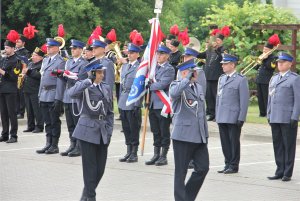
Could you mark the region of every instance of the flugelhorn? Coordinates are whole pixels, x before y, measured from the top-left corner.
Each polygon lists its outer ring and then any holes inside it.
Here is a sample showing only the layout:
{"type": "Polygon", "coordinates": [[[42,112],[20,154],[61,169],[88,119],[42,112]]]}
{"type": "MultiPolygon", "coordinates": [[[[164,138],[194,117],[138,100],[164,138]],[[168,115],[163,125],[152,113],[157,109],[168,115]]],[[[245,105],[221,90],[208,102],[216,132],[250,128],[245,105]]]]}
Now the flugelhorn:
{"type": "Polygon", "coordinates": [[[123,58],[120,48],[121,41],[120,43],[120,41],[116,41],[114,42],[110,44],[109,43],[110,48],[114,50],[118,59],[121,58],[123,58]]]}
{"type": "Polygon", "coordinates": [[[280,44],[278,44],[278,45],[274,47],[274,48],[269,51],[262,54],[258,57],[256,59],[252,59],[250,63],[246,65],[240,73],[243,75],[245,75],[258,65],[261,65],[263,60],[267,58],[270,55],[276,50],[277,50],[280,44]]]}

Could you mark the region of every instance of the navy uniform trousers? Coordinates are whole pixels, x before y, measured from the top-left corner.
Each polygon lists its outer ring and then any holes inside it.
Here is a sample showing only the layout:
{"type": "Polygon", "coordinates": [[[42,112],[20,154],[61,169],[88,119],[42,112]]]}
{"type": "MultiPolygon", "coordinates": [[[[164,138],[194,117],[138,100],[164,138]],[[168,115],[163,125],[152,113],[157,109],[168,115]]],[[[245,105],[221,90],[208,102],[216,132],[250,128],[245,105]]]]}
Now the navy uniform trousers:
{"type": "Polygon", "coordinates": [[[298,127],[292,128],[288,122],[287,124],[281,123],[271,123],[272,136],[273,140],[273,144],[274,150],[275,160],[277,167],[275,174],[274,175],[291,177],[293,172],[294,163],[295,157],[297,134],[298,127]]]}
{"type": "Polygon", "coordinates": [[[170,142],[170,126],[172,119],[170,118],[163,117],[161,114],[161,109],[150,109],[149,112],[149,119],[151,127],[151,132],[153,133],[154,141],[154,146],[157,147],[169,148],[170,142]]]}
{"type": "Polygon", "coordinates": [[[142,109],[138,108],[134,110],[122,110],[120,109],[121,118],[122,122],[122,127],[125,137],[125,141],[126,145],[130,145],[137,146],[139,145],[139,134],[141,127],[141,110],[142,109]]]}
{"type": "Polygon", "coordinates": [[[9,123],[11,124],[11,128],[10,131],[11,137],[16,138],[17,138],[18,124],[16,110],[16,98],[17,94],[15,93],[0,93],[0,108],[1,118],[3,129],[1,134],[3,138],[8,139],[9,137],[9,123]]]}
{"type": "Polygon", "coordinates": [[[208,172],[209,168],[209,158],[207,144],[205,143],[195,143],[173,140],[174,159],[175,165],[175,178],[174,182],[175,188],[174,197],[175,195],[175,201],[193,201],[195,200],[200,189],[208,172]],[[193,159],[194,163],[194,171],[189,179],[185,185],[185,180],[188,169],[189,162],[193,159]]]}
{"type": "Polygon", "coordinates": [[[108,146],[103,143],[102,138],[101,139],[100,144],[95,144],[80,140],[80,144],[82,156],[82,161],[83,173],[84,185],[83,194],[87,196],[88,197],[95,197],[96,195],[95,189],[96,189],[104,173],[107,158],[107,154],[108,146]]]}
{"type": "Polygon", "coordinates": [[[40,102],[40,105],[42,114],[45,124],[46,137],[50,137],[59,139],[61,131],[61,127],[60,112],[56,112],[54,109],[54,102],[40,102]]]}

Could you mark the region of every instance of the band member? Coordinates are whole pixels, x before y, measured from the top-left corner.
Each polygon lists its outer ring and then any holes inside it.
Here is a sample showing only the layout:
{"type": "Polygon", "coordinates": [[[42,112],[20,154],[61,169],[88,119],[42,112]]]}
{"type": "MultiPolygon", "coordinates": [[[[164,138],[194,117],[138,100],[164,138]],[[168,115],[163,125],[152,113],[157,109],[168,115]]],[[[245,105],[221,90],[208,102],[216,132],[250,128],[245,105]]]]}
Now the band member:
{"type": "Polygon", "coordinates": [[[115,52],[111,50],[111,45],[109,44],[113,44],[111,43],[116,42],[116,34],[114,29],[112,29],[106,36],[105,43],[106,41],[107,45],[105,48],[105,54],[107,58],[108,58],[115,64],[117,63],[117,59],[116,54],[115,52]]]}
{"type": "Polygon", "coordinates": [[[87,60],[89,62],[90,62],[95,59],[94,55],[93,54],[93,49],[90,45],[86,45],[86,47],[84,49],[84,53],[83,58],[87,60]]]}
{"type": "MultiPolygon", "coordinates": [[[[27,40],[26,36],[20,35],[20,39],[17,40],[16,45],[15,52],[17,56],[23,56],[27,58],[31,57],[29,51],[25,48],[25,44],[27,40]]],[[[24,118],[25,108],[25,102],[23,88],[19,88],[21,89],[18,89],[17,100],[17,117],[18,119],[22,119],[24,118]]]]}
{"type": "Polygon", "coordinates": [[[63,94],[64,90],[59,79],[55,76],[52,75],[52,72],[59,70],[64,71],[65,61],[63,57],[59,55],[60,46],[62,45],[60,41],[51,38],[47,38],[47,52],[48,56],[43,59],[41,70],[41,81],[39,91],[39,97],[40,105],[43,117],[45,123],[46,139],[46,144],[43,148],[36,151],[38,153],[54,154],[59,152],[58,143],[60,137],[61,131],[61,124],[60,115],[62,106],[63,94]]]}
{"type": "Polygon", "coordinates": [[[163,45],[159,45],[157,52],[157,65],[155,71],[155,77],[149,83],[150,96],[149,113],[149,118],[151,131],[153,134],[154,144],[153,142],[154,150],[154,155],[150,160],[145,162],[146,165],[153,165],[160,166],[168,164],[167,158],[167,154],[169,149],[170,143],[170,125],[172,120],[170,115],[166,116],[162,116],[162,111],[164,104],[156,93],[159,90],[161,90],[168,95],[169,91],[169,87],[175,76],[175,71],[172,65],[169,64],[168,60],[171,53],[171,49],[163,45]]]}
{"type": "Polygon", "coordinates": [[[180,80],[173,81],[170,86],[170,95],[172,99],[172,106],[174,114],[172,136],[175,166],[174,185],[174,191],[175,201],[190,201],[195,200],[207,174],[209,169],[209,158],[207,146],[208,138],[207,122],[205,116],[205,110],[204,93],[202,87],[197,81],[197,74],[194,69],[196,66],[193,59],[179,65],[178,68],[181,73],[182,79],[180,80]],[[186,184],[185,181],[189,163],[193,159],[195,166],[194,171],[186,184]]]}
{"type": "Polygon", "coordinates": [[[27,114],[27,129],[22,132],[29,132],[38,133],[43,132],[44,128],[44,123],[42,114],[41,110],[39,106],[39,100],[38,95],[41,77],[41,73],[40,72],[42,64],[43,59],[45,55],[47,52],[46,46],[42,46],[41,49],[37,47],[32,54],[32,62],[30,62],[27,68],[23,68],[23,69],[22,73],[25,75],[23,85],[24,94],[27,114]]]}
{"type": "Polygon", "coordinates": [[[7,36],[7,39],[4,44],[6,55],[6,57],[2,59],[2,63],[0,67],[0,110],[1,116],[2,130],[0,140],[0,142],[6,141],[8,143],[13,143],[17,142],[17,138],[18,124],[16,110],[17,85],[18,76],[21,71],[19,63],[17,58],[15,54],[15,47],[16,41],[19,36],[17,32],[12,29],[7,36]],[[9,122],[11,127],[9,132],[9,122]],[[11,137],[9,138],[9,133],[11,137]]]}
{"type": "Polygon", "coordinates": [[[219,79],[218,86],[218,90],[216,108],[216,121],[218,124],[222,148],[223,154],[225,158],[225,165],[224,169],[217,172],[226,174],[237,173],[239,169],[240,153],[240,139],[241,129],[246,119],[249,101],[249,91],[247,78],[243,76],[236,72],[236,66],[238,61],[238,57],[228,54],[224,54],[223,59],[221,62],[224,73],[219,79]]]}
{"type": "Polygon", "coordinates": [[[207,81],[206,100],[207,110],[206,112],[208,121],[211,121],[215,119],[215,112],[217,88],[218,79],[223,73],[222,67],[220,62],[222,61],[222,53],[223,55],[225,49],[223,46],[223,41],[225,37],[229,36],[230,32],[229,28],[225,26],[220,30],[213,30],[212,37],[212,41],[207,50],[203,52],[198,55],[198,58],[205,59],[206,59],[206,62],[204,68],[205,74],[207,81]]]}
{"type": "Polygon", "coordinates": [[[65,67],[66,72],[63,75],[60,80],[64,88],[64,96],[63,100],[65,111],[66,120],[70,139],[70,144],[69,148],[65,151],[60,153],[62,156],[66,156],[73,157],[81,155],[80,150],[79,142],[72,136],[74,130],[77,124],[79,117],[78,107],[70,97],[68,92],[71,87],[75,85],[77,79],[86,79],[88,74],[84,73],[84,67],[89,63],[81,57],[82,52],[85,45],[86,44],[82,42],[77,40],[72,39],[71,42],[71,47],[70,45],[71,50],[72,58],[67,61],[65,67]]]}
{"type": "Polygon", "coordinates": [[[100,59],[101,63],[106,67],[105,71],[105,75],[104,80],[111,88],[113,91],[113,87],[115,82],[114,72],[115,73],[114,65],[112,61],[106,57],[105,56],[105,48],[107,45],[107,43],[103,42],[104,41],[94,39],[91,47],[93,48],[93,54],[95,58],[96,59],[100,59]]]}
{"type": "Polygon", "coordinates": [[[276,56],[272,54],[268,54],[273,48],[277,46],[280,42],[279,38],[277,34],[274,34],[274,35],[270,37],[268,41],[265,45],[263,49],[263,54],[261,55],[265,55],[262,59],[262,64],[254,68],[258,70],[258,71],[256,79],[257,89],[257,95],[260,114],[259,116],[261,117],[265,117],[267,113],[268,91],[268,85],[270,80],[273,75],[274,71],[276,67],[276,56]]]}
{"type": "Polygon", "coordinates": [[[85,69],[90,69],[89,78],[77,82],[68,92],[71,98],[75,99],[81,112],[79,120],[74,131],[73,136],[79,140],[81,148],[82,158],[82,163],[84,186],[82,196],[80,200],[85,201],[96,201],[96,193],[95,191],[104,173],[107,159],[107,151],[113,131],[113,124],[114,116],[112,108],[112,92],[110,87],[102,81],[104,77],[104,68],[98,59],[88,65],[85,69]]]}
{"type": "MultiPolygon", "coordinates": [[[[179,63],[181,59],[182,54],[179,48],[180,43],[176,38],[179,34],[180,31],[177,25],[176,24],[171,27],[170,28],[170,34],[167,36],[166,41],[166,46],[171,49],[172,52],[171,53],[169,57],[169,62],[173,67],[175,70],[175,76],[177,75],[177,71],[178,69],[176,68],[179,63]]],[[[176,77],[173,78],[176,79],[176,77]]]]}
{"type": "Polygon", "coordinates": [[[299,90],[300,86],[300,75],[290,71],[294,58],[287,53],[281,52],[278,56],[277,64],[279,73],[277,73],[271,78],[269,86],[269,92],[267,113],[267,117],[271,127],[275,160],[277,168],[274,176],[268,177],[271,180],[282,179],[282,181],[290,181],[293,173],[295,157],[297,136],[298,124],[300,113],[300,94],[299,90]]]}
{"type": "Polygon", "coordinates": [[[138,101],[128,106],[126,104],[137,70],[139,66],[138,58],[141,51],[141,48],[137,45],[129,42],[128,47],[128,63],[124,63],[122,66],[120,95],[118,105],[119,110],[121,115],[122,127],[125,137],[125,143],[127,147],[127,152],[123,157],[118,160],[121,162],[126,162],[130,163],[138,161],[137,150],[138,152],[139,138],[139,134],[141,126],[141,101],[138,101]]]}

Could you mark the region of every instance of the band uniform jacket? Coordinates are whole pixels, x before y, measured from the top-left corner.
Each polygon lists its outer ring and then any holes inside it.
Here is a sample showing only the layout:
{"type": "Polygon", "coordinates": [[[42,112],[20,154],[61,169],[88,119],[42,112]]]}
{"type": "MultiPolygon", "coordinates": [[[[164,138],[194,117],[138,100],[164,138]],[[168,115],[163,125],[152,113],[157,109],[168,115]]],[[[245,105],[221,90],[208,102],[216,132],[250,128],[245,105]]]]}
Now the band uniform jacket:
{"type": "MultiPolygon", "coordinates": [[[[74,64],[74,59],[72,58],[68,60],[67,61],[65,65],[65,70],[67,70],[77,74],[79,80],[82,80],[87,78],[87,73],[84,72],[84,67],[89,63],[81,57],[80,58],[79,57],[75,63],[74,64]]],[[[68,92],[67,92],[70,88],[74,86],[77,80],[71,79],[66,77],[62,77],[59,82],[59,87],[63,88],[64,89],[64,93],[63,102],[66,103],[72,103],[72,100],[68,94],[68,92]]]]}
{"type": "Polygon", "coordinates": [[[300,76],[294,72],[288,71],[280,80],[280,74],[276,73],[271,79],[269,85],[268,107],[267,110],[267,117],[271,123],[290,123],[291,119],[294,120],[299,120],[300,110],[300,76]]]}
{"type": "Polygon", "coordinates": [[[171,64],[175,69],[176,67],[180,62],[182,54],[179,50],[175,52],[170,54],[169,61],[170,65],[171,64]]]}
{"type": "Polygon", "coordinates": [[[122,68],[121,77],[120,94],[118,103],[118,107],[122,110],[133,110],[135,106],[136,107],[141,107],[141,104],[142,98],[134,103],[127,106],[126,107],[126,102],[128,98],[131,88],[132,85],[134,81],[137,70],[139,66],[139,62],[137,60],[129,69],[129,63],[127,63],[123,64],[122,68]]]}
{"type": "Polygon", "coordinates": [[[269,84],[269,82],[271,78],[273,75],[274,71],[276,67],[276,58],[275,56],[271,54],[269,57],[263,60],[261,65],[257,66],[258,70],[257,76],[256,79],[256,83],[261,84],[269,84]]]}
{"type": "Polygon", "coordinates": [[[16,54],[19,56],[24,56],[28,58],[30,57],[30,55],[29,51],[24,47],[21,48],[16,50],[15,53],[16,54]]]}
{"type": "Polygon", "coordinates": [[[163,66],[158,67],[158,65],[156,66],[155,73],[155,78],[156,82],[152,83],[150,86],[150,108],[157,109],[162,109],[164,105],[160,98],[159,98],[155,92],[155,91],[159,90],[163,90],[168,96],[169,92],[169,87],[171,83],[174,79],[175,75],[175,71],[172,65],[167,62],[161,65],[163,66]]]}
{"type": "Polygon", "coordinates": [[[77,82],[68,92],[71,98],[76,99],[77,105],[81,112],[79,120],[73,133],[73,137],[91,143],[96,144],[100,144],[101,137],[104,144],[109,144],[111,136],[112,136],[114,120],[114,115],[112,107],[112,92],[109,86],[105,83],[101,82],[101,90],[94,86],[89,79],[85,79],[77,82]],[[88,90],[90,102],[93,106],[97,105],[99,101],[103,101],[103,105],[100,104],[100,108],[94,111],[90,109],[87,103],[87,98],[85,92],[86,88],[88,90]]]}
{"type": "Polygon", "coordinates": [[[38,94],[39,90],[40,82],[41,78],[40,69],[41,71],[42,60],[36,63],[31,62],[28,66],[28,70],[24,78],[23,87],[24,94],[25,93],[34,94],[38,94]]]}
{"type": "Polygon", "coordinates": [[[5,75],[0,74],[0,93],[17,93],[17,84],[18,76],[21,72],[21,68],[20,63],[17,58],[15,54],[14,55],[2,58],[1,64],[0,68],[5,71],[5,75]]]}
{"type": "Polygon", "coordinates": [[[205,75],[207,80],[210,81],[217,81],[222,74],[224,73],[222,68],[222,64],[220,63],[222,60],[222,54],[223,54],[225,50],[223,46],[222,46],[215,49],[211,48],[201,53],[196,57],[201,58],[206,60],[206,62],[204,68],[205,75]]]}
{"type": "Polygon", "coordinates": [[[221,123],[236,124],[238,120],[245,122],[249,103],[249,91],[247,77],[243,76],[238,73],[234,73],[228,80],[226,74],[222,75],[219,79],[217,91],[216,108],[216,123],[221,123]]]}
{"type": "Polygon", "coordinates": [[[184,78],[185,79],[173,81],[170,86],[170,95],[172,103],[172,107],[174,115],[172,120],[173,126],[171,137],[173,140],[177,140],[182,141],[194,143],[207,143],[208,133],[208,128],[206,119],[205,106],[205,98],[204,93],[202,87],[199,83],[195,82],[194,85],[195,89],[194,90],[189,86],[190,82],[188,79],[184,78]]]}
{"type": "Polygon", "coordinates": [[[60,86],[59,80],[56,76],[52,76],[51,73],[53,69],[59,69],[63,71],[65,66],[65,61],[63,57],[58,54],[49,62],[50,57],[47,57],[43,59],[41,70],[41,81],[39,91],[39,100],[45,102],[54,102],[54,100],[58,100],[62,101],[63,100],[63,96],[64,90],[62,87],[57,87],[57,85],[60,86]]]}

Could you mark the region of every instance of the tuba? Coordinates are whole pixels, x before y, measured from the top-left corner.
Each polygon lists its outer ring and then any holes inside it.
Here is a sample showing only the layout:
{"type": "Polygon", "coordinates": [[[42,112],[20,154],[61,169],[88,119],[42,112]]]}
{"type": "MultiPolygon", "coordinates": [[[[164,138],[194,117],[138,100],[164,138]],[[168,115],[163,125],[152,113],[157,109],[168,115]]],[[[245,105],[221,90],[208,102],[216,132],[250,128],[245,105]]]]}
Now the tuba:
{"type": "Polygon", "coordinates": [[[60,50],[64,48],[65,44],[65,42],[64,38],[58,36],[53,39],[61,43],[61,46],[59,48],[60,50]]]}

